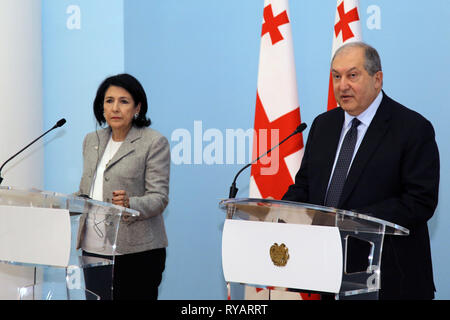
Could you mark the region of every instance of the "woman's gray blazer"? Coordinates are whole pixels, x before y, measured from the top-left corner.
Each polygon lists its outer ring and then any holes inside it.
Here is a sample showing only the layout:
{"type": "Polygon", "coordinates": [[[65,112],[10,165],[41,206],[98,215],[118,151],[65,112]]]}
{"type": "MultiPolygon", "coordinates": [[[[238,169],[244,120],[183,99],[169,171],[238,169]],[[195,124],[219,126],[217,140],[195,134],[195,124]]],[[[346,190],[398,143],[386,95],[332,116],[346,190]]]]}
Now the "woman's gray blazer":
{"type": "MultiPolygon", "coordinates": [[[[152,249],[167,247],[168,243],[164,222],[162,214],[168,203],[170,164],[170,147],[166,138],[158,132],[150,128],[138,128],[133,126],[117,152],[111,160],[104,172],[103,191],[103,200],[110,203],[113,190],[125,190],[129,198],[129,207],[140,212],[140,216],[128,222],[121,221],[116,244],[118,253],[125,254],[144,251],[152,249]]],[[[88,134],[85,138],[83,144],[83,172],[79,188],[79,193],[89,195],[96,168],[102,157],[111,134],[111,130],[109,127],[88,134]]]]}

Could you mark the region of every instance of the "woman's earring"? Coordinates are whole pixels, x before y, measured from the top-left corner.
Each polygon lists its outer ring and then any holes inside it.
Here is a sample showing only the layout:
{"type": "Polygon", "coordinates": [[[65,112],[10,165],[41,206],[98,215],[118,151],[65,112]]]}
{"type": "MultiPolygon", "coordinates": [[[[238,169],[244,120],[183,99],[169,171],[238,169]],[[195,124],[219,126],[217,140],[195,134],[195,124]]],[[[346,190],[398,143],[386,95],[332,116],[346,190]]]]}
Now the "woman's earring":
{"type": "Polygon", "coordinates": [[[136,121],[139,115],[138,113],[135,113],[134,118],[136,121]]]}

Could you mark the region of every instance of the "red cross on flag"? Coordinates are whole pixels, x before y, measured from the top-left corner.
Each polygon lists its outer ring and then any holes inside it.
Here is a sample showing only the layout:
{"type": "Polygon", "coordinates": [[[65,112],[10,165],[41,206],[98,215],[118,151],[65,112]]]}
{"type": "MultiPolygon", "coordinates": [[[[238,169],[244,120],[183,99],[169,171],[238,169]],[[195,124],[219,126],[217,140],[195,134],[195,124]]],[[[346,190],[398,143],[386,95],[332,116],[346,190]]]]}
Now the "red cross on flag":
{"type": "MultiPolygon", "coordinates": [[[[362,34],[359,5],[359,0],[337,0],[337,7],[333,35],[332,51],[331,58],[333,57],[337,49],[344,44],[349,42],[362,41],[362,34]]],[[[334,96],[331,73],[330,71],[329,85],[327,111],[337,107],[337,104],[334,96]]]]}
{"type": "MultiPolygon", "coordinates": [[[[265,0],[264,5],[260,50],[254,128],[253,151],[252,160],[256,158],[277,144],[292,133],[301,122],[295,68],[293,43],[288,4],[288,0],[265,0]]],[[[271,153],[252,165],[249,192],[250,198],[268,198],[281,199],[289,186],[294,183],[295,175],[299,169],[303,153],[303,138],[301,134],[297,134],[275,149],[271,153]]],[[[319,295],[311,295],[307,294],[281,291],[277,290],[270,295],[272,299],[318,299],[319,295]]],[[[249,300],[258,299],[267,299],[270,291],[246,286],[245,291],[245,298],[249,300]]]]}
{"type": "MultiPolygon", "coordinates": [[[[265,0],[264,5],[260,50],[254,129],[253,150],[252,160],[256,158],[267,151],[293,132],[300,123],[300,109],[298,99],[292,36],[288,5],[288,0],[265,0]]],[[[303,153],[303,142],[302,135],[298,134],[290,139],[254,164],[251,169],[249,196],[253,198],[269,198],[280,199],[286,191],[289,185],[293,184],[296,172],[298,171],[303,153]]]]}

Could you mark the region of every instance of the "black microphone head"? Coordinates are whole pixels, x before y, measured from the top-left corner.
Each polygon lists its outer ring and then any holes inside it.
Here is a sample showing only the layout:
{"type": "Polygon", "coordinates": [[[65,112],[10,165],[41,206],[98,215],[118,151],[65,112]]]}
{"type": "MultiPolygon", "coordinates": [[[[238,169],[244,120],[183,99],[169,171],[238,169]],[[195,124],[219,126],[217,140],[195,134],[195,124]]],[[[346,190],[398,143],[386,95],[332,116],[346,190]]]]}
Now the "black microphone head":
{"type": "Polygon", "coordinates": [[[55,128],[61,127],[62,126],[66,123],[66,119],[63,118],[61,119],[56,123],[55,128]]]}
{"type": "Polygon", "coordinates": [[[306,123],[302,123],[296,128],[295,133],[300,133],[306,129],[307,127],[306,123]]]}

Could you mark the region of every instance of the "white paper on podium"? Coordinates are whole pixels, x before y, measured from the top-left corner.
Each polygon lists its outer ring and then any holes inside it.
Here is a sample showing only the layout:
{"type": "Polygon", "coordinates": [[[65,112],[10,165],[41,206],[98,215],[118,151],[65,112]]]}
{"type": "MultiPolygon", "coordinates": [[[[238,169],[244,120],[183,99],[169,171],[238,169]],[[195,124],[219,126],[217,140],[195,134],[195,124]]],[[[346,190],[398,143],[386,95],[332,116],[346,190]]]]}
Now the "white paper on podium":
{"type": "Polygon", "coordinates": [[[233,282],[257,285],[282,287],[335,293],[339,292],[341,286],[343,269],[343,257],[340,232],[337,227],[331,227],[295,224],[247,221],[226,219],[223,230],[222,247],[222,261],[224,277],[227,282],[233,282]],[[285,267],[275,266],[270,257],[270,248],[274,243],[285,244],[289,251],[289,259],[285,267]]]}
{"type": "Polygon", "coordinates": [[[0,260],[14,262],[66,267],[69,263],[71,242],[71,228],[69,211],[64,209],[58,209],[27,207],[5,206],[0,206],[0,260]]]}

